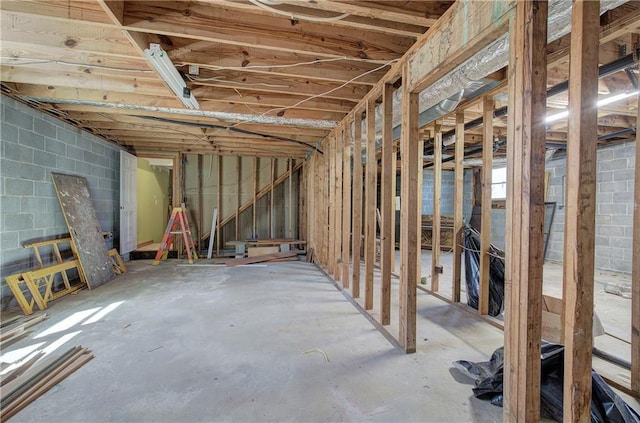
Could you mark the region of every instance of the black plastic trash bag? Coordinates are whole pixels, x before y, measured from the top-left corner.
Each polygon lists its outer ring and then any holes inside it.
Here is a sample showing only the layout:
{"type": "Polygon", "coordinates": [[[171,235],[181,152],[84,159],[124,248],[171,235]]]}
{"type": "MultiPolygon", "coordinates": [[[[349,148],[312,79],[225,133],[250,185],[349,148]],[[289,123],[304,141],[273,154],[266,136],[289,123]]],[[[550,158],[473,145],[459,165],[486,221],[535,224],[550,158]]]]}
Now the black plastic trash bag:
{"type": "MultiPolygon", "coordinates": [[[[541,416],[562,422],[563,414],[563,378],[564,346],[557,344],[545,344],[541,345],[541,416]]],[[[499,347],[492,355],[490,361],[477,363],[461,360],[453,363],[454,367],[475,380],[476,385],[473,389],[474,396],[479,399],[490,400],[494,405],[502,406],[503,396],[503,368],[504,356],[503,347],[499,347]]],[[[597,423],[640,423],[640,415],[627,405],[607,384],[596,372],[592,370],[592,386],[591,421],[597,423]]]]}
{"type": "MultiPolygon", "coordinates": [[[[465,269],[467,292],[467,304],[477,310],[479,306],[480,252],[480,234],[469,225],[465,225],[463,232],[463,236],[465,260],[465,269]]],[[[489,315],[493,316],[497,316],[503,311],[504,295],[504,261],[497,257],[503,255],[502,251],[491,245],[490,250],[489,291],[489,315]]]]}

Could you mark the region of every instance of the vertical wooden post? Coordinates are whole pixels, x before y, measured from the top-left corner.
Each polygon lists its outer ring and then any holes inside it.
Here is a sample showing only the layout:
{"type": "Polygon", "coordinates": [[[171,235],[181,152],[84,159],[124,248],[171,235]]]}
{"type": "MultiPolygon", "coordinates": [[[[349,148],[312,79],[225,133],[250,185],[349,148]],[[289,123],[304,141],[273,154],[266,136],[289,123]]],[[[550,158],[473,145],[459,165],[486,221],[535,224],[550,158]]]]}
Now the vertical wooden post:
{"type": "MultiPolygon", "coordinates": [[[[632,322],[631,345],[631,389],[640,395],[640,132],[636,130],[636,144],[635,169],[634,202],[632,256],[632,301],[631,316],[632,322]]],[[[640,93],[638,96],[637,122],[640,122],[640,93]]]]}
{"type": "Polygon", "coordinates": [[[479,312],[482,316],[488,314],[489,306],[489,278],[490,258],[489,253],[491,238],[491,223],[492,201],[491,195],[492,187],[493,134],[493,120],[494,100],[485,97],[483,100],[483,126],[482,177],[482,206],[481,229],[480,264],[479,295],[479,312]]]}
{"type": "Polygon", "coordinates": [[[252,233],[252,237],[257,237],[257,219],[256,200],[256,196],[258,189],[258,176],[259,168],[258,162],[259,158],[254,156],[253,161],[253,189],[252,194],[253,198],[252,203],[253,216],[252,233]]]}
{"type": "Polygon", "coordinates": [[[599,1],[588,1],[578,0],[573,3],[572,20],[569,90],[569,129],[567,142],[566,209],[564,244],[563,288],[564,298],[564,342],[565,348],[563,417],[566,422],[590,422],[590,408],[592,381],[591,373],[593,337],[592,327],[593,322],[594,256],[595,234],[597,126],[597,106],[599,35],[599,1]]]}
{"type": "MultiPolygon", "coordinates": [[[[320,215],[319,236],[320,241],[319,258],[322,267],[326,269],[327,265],[326,256],[327,258],[327,246],[328,238],[327,234],[328,228],[328,221],[327,217],[328,209],[328,202],[325,200],[328,198],[327,187],[327,178],[328,172],[327,153],[319,157],[319,167],[320,165],[319,178],[320,186],[318,191],[319,193],[319,211],[320,215]]],[[[325,152],[329,152],[329,146],[325,143],[324,148],[325,152]]]]}
{"type": "Polygon", "coordinates": [[[239,240],[239,209],[242,202],[242,161],[240,156],[237,156],[236,168],[237,176],[237,191],[235,213],[235,240],[239,240]]]}
{"type": "Polygon", "coordinates": [[[342,226],[343,196],[342,189],[343,167],[343,141],[341,131],[337,131],[335,147],[335,178],[333,182],[335,185],[335,199],[336,205],[334,210],[335,216],[334,228],[331,229],[335,231],[335,257],[334,259],[336,263],[334,280],[337,282],[342,280],[341,272],[342,274],[342,226]]]}
{"type": "Polygon", "coordinates": [[[288,185],[289,207],[288,208],[288,224],[287,235],[289,238],[293,238],[293,229],[292,231],[293,226],[292,222],[293,216],[293,191],[292,187],[293,183],[293,170],[294,164],[293,159],[289,158],[288,161],[289,172],[288,185]]]}
{"type": "Polygon", "coordinates": [[[273,197],[275,175],[276,159],[274,158],[270,158],[270,184],[271,186],[269,194],[269,238],[275,238],[274,231],[274,211],[273,213],[274,205],[274,195],[273,197]]]}
{"type": "Polygon", "coordinates": [[[392,216],[394,212],[395,196],[392,186],[392,174],[395,170],[395,161],[393,157],[393,141],[392,137],[393,125],[393,107],[392,103],[393,97],[393,85],[385,84],[383,92],[382,137],[382,159],[381,182],[381,216],[382,220],[381,243],[381,284],[380,307],[380,324],[385,325],[390,324],[391,285],[391,260],[393,252],[393,237],[392,216]]]}
{"type": "Polygon", "coordinates": [[[441,202],[440,202],[442,190],[442,138],[441,125],[436,123],[434,129],[434,160],[434,169],[433,167],[434,177],[433,208],[432,217],[432,252],[431,275],[431,289],[434,293],[439,291],[439,276],[441,233],[440,235],[441,218],[441,202]]]}
{"type": "Polygon", "coordinates": [[[329,275],[334,275],[335,267],[335,261],[336,257],[335,252],[335,209],[336,205],[335,186],[336,173],[335,170],[335,146],[336,140],[334,135],[328,139],[328,146],[326,154],[329,165],[329,177],[328,181],[329,197],[328,195],[329,202],[329,206],[328,210],[329,214],[329,222],[328,231],[329,247],[328,262],[327,266],[329,275]]]}
{"type": "Polygon", "coordinates": [[[222,212],[222,192],[223,194],[222,187],[222,156],[218,155],[217,158],[218,182],[217,193],[217,202],[218,214],[219,218],[218,219],[218,223],[216,226],[216,230],[217,254],[220,255],[221,244],[220,233],[220,227],[219,223],[222,219],[221,220],[222,212]]]}
{"type": "Polygon", "coordinates": [[[462,243],[463,213],[464,191],[464,168],[463,166],[465,133],[464,128],[464,111],[462,109],[456,113],[455,140],[455,171],[454,194],[454,221],[453,254],[452,302],[459,302],[461,289],[462,243]]]}
{"type": "Polygon", "coordinates": [[[396,240],[396,208],[397,186],[397,175],[398,171],[397,164],[398,163],[397,158],[399,149],[399,145],[394,144],[392,151],[392,172],[391,176],[392,202],[392,212],[390,224],[391,229],[392,233],[392,247],[390,268],[394,271],[395,269],[395,264],[396,260],[395,256],[396,240]]]}
{"type": "Polygon", "coordinates": [[[404,348],[406,353],[412,353],[416,351],[416,296],[418,249],[418,230],[416,226],[418,206],[416,196],[418,189],[418,172],[422,170],[422,151],[418,151],[418,94],[410,91],[406,83],[409,79],[408,66],[404,66],[403,71],[402,123],[401,138],[401,214],[400,218],[401,244],[401,252],[399,338],[400,343],[404,348]]]}
{"type": "Polygon", "coordinates": [[[373,308],[373,282],[376,246],[376,176],[377,170],[375,140],[375,102],[371,100],[367,102],[366,113],[366,163],[365,206],[365,297],[364,306],[367,311],[373,308]]]}
{"type": "Polygon", "coordinates": [[[354,120],[354,138],[353,167],[353,199],[352,214],[353,218],[352,229],[352,261],[353,273],[352,298],[359,298],[360,294],[360,257],[361,245],[362,223],[362,191],[363,187],[362,150],[362,132],[361,128],[362,118],[361,111],[356,110],[354,120]]]}
{"type": "MultiPolygon", "coordinates": [[[[508,135],[507,154],[508,166],[507,223],[510,230],[506,240],[506,265],[505,356],[504,421],[540,421],[540,358],[543,250],[545,141],[546,83],[547,2],[522,1],[517,4],[515,20],[511,20],[510,39],[508,135]]],[[[486,121],[493,112],[493,106],[485,109],[486,121]]]]}
{"type": "Polygon", "coordinates": [[[343,220],[342,227],[343,231],[342,235],[343,239],[342,262],[343,267],[342,276],[343,288],[347,289],[350,285],[350,263],[351,207],[351,129],[349,119],[343,129],[343,142],[344,144],[343,151],[343,220]]]}
{"type": "Polygon", "coordinates": [[[203,155],[198,153],[197,164],[197,171],[198,173],[197,177],[198,189],[198,226],[197,230],[198,238],[197,247],[199,252],[201,249],[202,235],[204,231],[203,206],[203,177],[202,173],[203,163],[203,155]]]}

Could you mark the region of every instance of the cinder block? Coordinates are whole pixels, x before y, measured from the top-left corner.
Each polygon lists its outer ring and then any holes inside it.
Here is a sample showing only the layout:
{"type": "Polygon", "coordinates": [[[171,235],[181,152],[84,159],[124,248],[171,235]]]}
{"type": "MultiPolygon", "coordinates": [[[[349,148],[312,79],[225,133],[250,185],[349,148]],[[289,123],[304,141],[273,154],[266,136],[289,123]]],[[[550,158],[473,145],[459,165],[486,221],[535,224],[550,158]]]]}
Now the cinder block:
{"type": "Polygon", "coordinates": [[[83,176],[88,175],[92,173],[93,166],[90,164],[82,161],[78,161],[77,163],[76,161],[76,172],[81,175],[83,176]]]}
{"type": "Polygon", "coordinates": [[[19,231],[4,231],[0,233],[0,249],[5,250],[13,249],[21,247],[19,240],[19,231]]]}
{"type": "Polygon", "coordinates": [[[72,145],[67,145],[67,157],[72,159],[79,160],[84,160],[84,150],[72,145]]]}
{"type": "Polygon", "coordinates": [[[623,260],[624,258],[624,249],[622,248],[611,247],[608,249],[609,257],[612,259],[616,259],[623,260]]]}
{"type": "MultiPolygon", "coordinates": [[[[4,104],[2,109],[3,113],[2,120],[10,123],[18,127],[29,130],[33,130],[33,117],[28,114],[21,111],[16,108],[7,106],[9,105],[4,104]]],[[[3,103],[5,98],[3,97],[3,103]]]]}
{"type": "MultiPolygon", "coordinates": [[[[22,245],[40,240],[45,236],[44,230],[40,229],[32,229],[20,231],[20,238],[19,243],[22,245]]],[[[25,250],[33,254],[31,249],[25,250]]]]}
{"type": "Polygon", "coordinates": [[[595,238],[595,243],[596,247],[607,247],[607,249],[610,245],[610,237],[608,236],[602,236],[596,235],[595,238]]]}
{"type": "Polygon", "coordinates": [[[33,163],[37,165],[54,168],[58,167],[57,166],[57,156],[47,152],[36,150],[34,152],[33,163]]]}
{"type": "Polygon", "coordinates": [[[602,149],[598,150],[597,155],[597,160],[600,161],[610,160],[613,159],[614,155],[613,151],[609,148],[604,148],[606,149],[602,149]]]}
{"type": "Polygon", "coordinates": [[[623,192],[627,190],[627,188],[626,183],[616,182],[603,182],[598,184],[599,191],[602,192],[623,192]]]}
{"type": "Polygon", "coordinates": [[[596,227],[596,234],[600,235],[609,236],[616,236],[623,237],[624,235],[624,226],[604,225],[596,227]]]}
{"type": "Polygon", "coordinates": [[[1,138],[3,142],[9,142],[18,143],[19,139],[19,128],[9,123],[10,122],[3,121],[1,126],[0,133],[1,138]]]}
{"type": "Polygon", "coordinates": [[[626,158],[633,157],[635,154],[635,143],[625,143],[614,148],[614,158],[626,158]]]}
{"type": "Polygon", "coordinates": [[[3,195],[0,201],[2,205],[2,213],[19,213],[21,210],[21,202],[19,196],[9,196],[3,195]]]}
{"type": "Polygon", "coordinates": [[[5,191],[6,195],[29,196],[34,196],[34,186],[33,181],[21,179],[9,178],[4,179],[5,191]]]}
{"type": "Polygon", "coordinates": [[[632,204],[634,200],[634,193],[630,191],[631,192],[619,192],[613,193],[613,203],[617,203],[618,204],[623,203],[632,204]]]}
{"type": "Polygon", "coordinates": [[[33,154],[34,150],[26,146],[12,143],[3,143],[2,148],[3,154],[6,159],[11,160],[22,163],[33,163],[33,154]]]}
{"type": "Polygon", "coordinates": [[[94,153],[100,156],[103,156],[108,159],[110,158],[105,154],[105,146],[101,143],[97,141],[93,143],[91,150],[94,153]]]}
{"type": "Polygon", "coordinates": [[[600,214],[619,215],[626,214],[626,204],[619,205],[621,204],[616,204],[610,203],[612,204],[599,204],[597,207],[597,213],[600,214]]]}
{"type": "Polygon", "coordinates": [[[46,211],[46,199],[41,197],[37,197],[23,196],[21,199],[21,213],[38,213],[46,211]]]}
{"type": "Polygon", "coordinates": [[[3,215],[4,230],[14,230],[33,229],[33,215],[29,214],[19,213],[7,213],[3,215]]]}
{"type": "Polygon", "coordinates": [[[621,272],[627,273],[631,273],[632,269],[632,265],[631,261],[627,261],[619,259],[611,259],[610,261],[610,265],[609,269],[614,270],[621,272]]]}
{"type": "Polygon", "coordinates": [[[596,196],[598,205],[602,204],[606,204],[613,203],[613,193],[609,193],[597,192],[596,196]]]}
{"type": "Polygon", "coordinates": [[[57,136],[56,138],[67,145],[76,145],[76,137],[75,133],[61,127],[57,127],[57,136]]]}
{"type": "Polygon", "coordinates": [[[596,215],[596,225],[606,225],[611,224],[611,215],[602,215],[598,214],[600,215],[596,215]]]}
{"type": "Polygon", "coordinates": [[[53,197],[57,199],[53,184],[51,181],[47,181],[43,182],[34,182],[34,195],[41,197],[53,197]]]}
{"type": "Polygon", "coordinates": [[[614,178],[614,172],[612,171],[601,171],[597,172],[597,182],[603,182],[612,181],[614,178]]]}
{"type": "Polygon", "coordinates": [[[611,239],[611,246],[615,246],[619,248],[629,248],[629,250],[632,246],[632,238],[622,236],[616,237],[618,236],[612,236],[611,239]]]}
{"type": "Polygon", "coordinates": [[[610,261],[609,257],[606,256],[601,254],[597,254],[595,257],[595,267],[602,269],[611,269],[610,261]]]}
{"type": "Polygon", "coordinates": [[[627,169],[627,158],[622,158],[618,159],[598,161],[598,172],[608,171],[612,171],[624,169],[627,169]]]}
{"type": "Polygon", "coordinates": [[[34,121],[34,131],[39,134],[49,137],[54,138],[56,137],[56,126],[51,123],[44,120],[36,118],[34,121]]]}
{"type": "Polygon", "coordinates": [[[76,169],[76,160],[65,157],[58,156],[57,161],[57,170],[60,171],[73,173],[76,169]]]}
{"type": "Polygon", "coordinates": [[[45,147],[46,151],[63,156],[66,156],[66,146],[64,143],[51,138],[46,138],[45,143],[45,147]]]}
{"type": "Polygon", "coordinates": [[[45,198],[46,206],[46,211],[49,212],[57,212],[61,211],[61,209],[58,198],[56,197],[47,197],[45,198]]]}
{"type": "Polygon", "coordinates": [[[30,164],[26,163],[22,163],[17,166],[17,175],[19,178],[32,180],[37,181],[41,181],[45,179],[46,172],[46,168],[38,165],[30,164]]]}

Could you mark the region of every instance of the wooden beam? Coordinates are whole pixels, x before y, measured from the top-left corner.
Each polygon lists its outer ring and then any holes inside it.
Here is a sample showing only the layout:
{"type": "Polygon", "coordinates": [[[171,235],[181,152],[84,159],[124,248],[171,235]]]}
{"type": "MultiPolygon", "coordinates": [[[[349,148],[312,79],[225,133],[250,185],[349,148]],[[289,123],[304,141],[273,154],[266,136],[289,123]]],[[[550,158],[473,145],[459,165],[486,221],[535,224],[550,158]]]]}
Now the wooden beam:
{"type": "Polygon", "coordinates": [[[375,102],[372,100],[367,103],[366,114],[366,168],[365,201],[365,297],[364,307],[367,311],[373,308],[373,300],[374,270],[376,255],[376,203],[377,191],[376,186],[377,166],[375,140],[375,102]]]}
{"type": "MultiPolygon", "coordinates": [[[[239,219],[242,191],[242,174],[241,176],[242,170],[242,159],[238,156],[236,161],[237,183],[236,209],[235,216],[235,239],[239,241],[239,219]]],[[[221,221],[221,227],[223,224],[221,221]]]]}
{"type": "Polygon", "coordinates": [[[258,188],[259,178],[259,157],[253,157],[253,177],[252,200],[252,237],[258,237],[257,230],[257,213],[256,206],[257,200],[256,200],[258,188]]]}
{"type": "MultiPolygon", "coordinates": [[[[633,220],[632,273],[632,300],[631,317],[632,321],[631,346],[631,388],[636,394],[640,394],[640,132],[636,131],[635,181],[634,208],[633,220]]],[[[637,122],[640,122],[640,93],[638,96],[637,118],[637,122]]]]}
{"type": "Polygon", "coordinates": [[[490,260],[489,254],[491,239],[491,226],[492,200],[491,196],[492,186],[493,137],[493,122],[494,100],[485,97],[483,104],[483,124],[484,132],[483,136],[482,165],[482,206],[481,229],[480,263],[479,296],[479,312],[482,316],[488,314],[489,308],[489,282],[490,260]]]}
{"type": "MultiPolygon", "coordinates": [[[[546,75],[547,3],[527,1],[518,3],[510,34],[509,91],[509,102],[507,158],[508,162],[507,227],[505,299],[505,382],[504,421],[538,421],[540,417],[540,358],[543,250],[544,198],[546,75]]],[[[492,134],[488,133],[484,136],[490,139],[492,134]]]]}
{"type": "MultiPolygon", "coordinates": [[[[406,353],[414,353],[416,349],[416,297],[418,253],[418,228],[414,225],[418,218],[417,209],[416,193],[420,188],[418,184],[418,173],[421,169],[420,165],[422,152],[418,150],[418,94],[410,91],[407,85],[403,83],[402,111],[401,154],[402,158],[401,183],[401,240],[400,304],[399,321],[399,341],[406,353]]],[[[408,81],[409,67],[404,67],[403,72],[403,81],[408,81]]]]}
{"type": "Polygon", "coordinates": [[[197,223],[198,221],[197,230],[198,235],[197,237],[198,241],[197,246],[199,252],[202,248],[201,243],[202,239],[202,235],[204,232],[204,221],[203,216],[204,212],[203,203],[203,177],[202,173],[203,163],[203,155],[198,153],[197,158],[197,169],[198,199],[198,216],[197,223]]]}
{"type": "Polygon", "coordinates": [[[395,265],[396,259],[395,255],[396,241],[396,215],[397,179],[397,175],[399,167],[397,164],[397,155],[399,148],[399,143],[393,143],[392,152],[392,171],[391,176],[392,198],[392,216],[390,221],[390,225],[392,233],[392,240],[391,238],[392,246],[391,259],[390,268],[395,272],[395,265]]]}
{"type": "MultiPolygon", "coordinates": [[[[222,156],[218,155],[217,156],[218,183],[217,192],[217,200],[218,216],[222,213],[222,174],[223,176],[222,167],[222,156]]],[[[218,217],[218,225],[217,223],[216,230],[217,254],[220,255],[221,244],[222,246],[220,235],[220,229],[221,225],[219,224],[220,218],[218,217]]]]}
{"type": "Polygon", "coordinates": [[[352,298],[359,298],[360,294],[360,261],[361,247],[362,225],[362,200],[363,180],[362,157],[362,129],[361,131],[362,116],[360,111],[356,110],[354,114],[353,164],[352,215],[352,265],[353,269],[352,290],[352,298]]]}
{"type": "Polygon", "coordinates": [[[289,238],[293,238],[293,227],[292,223],[293,217],[293,183],[294,163],[292,158],[289,158],[288,163],[289,170],[288,183],[289,200],[288,219],[288,228],[287,232],[289,238]]]}
{"type": "Polygon", "coordinates": [[[442,135],[440,123],[436,123],[434,127],[434,156],[433,163],[434,181],[432,223],[432,249],[431,272],[431,289],[434,293],[439,291],[440,257],[440,247],[441,239],[440,235],[441,213],[442,175],[442,135]]]}
{"type": "Polygon", "coordinates": [[[343,237],[342,264],[343,265],[342,276],[343,288],[346,289],[350,287],[350,261],[351,209],[351,158],[351,127],[348,123],[343,129],[343,136],[342,141],[344,145],[343,150],[343,219],[342,228],[343,232],[342,237],[343,237]]]}
{"type": "Polygon", "coordinates": [[[391,274],[393,270],[391,266],[391,259],[394,252],[392,218],[395,207],[395,196],[392,184],[393,180],[392,175],[395,171],[393,152],[393,95],[394,87],[390,84],[385,84],[383,92],[382,105],[383,109],[382,118],[382,159],[381,188],[381,216],[382,220],[381,241],[381,284],[380,307],[380,324],[389,326],[391,318],[391,274]]]}
{"type": "Polygon", "coordinates": [[[269,238],[275,238],[274,223],[274,217],[275,219],[274,210],[274,197],[273,192],[275,176],[276,159],[272,158],[270,160],[270,179],[269,202],[269,238]]]}
{"type": "Polygon", "coordinates": [[[343,239],[342,234],[343,230],[342,225],[343,199],[342,185],[343,171],[343,153],[344,143],[342,137],[342,133],[338,132],[336,137],[335,152],[335,166],[336,170],[335,174],[335,178],[333,182],[335,185],[335,199],[336,205],[333,211],[335,214],[335,225],[333,229],[335,233],[335,241],[336,245],[334,259],[336,262],[335,275],[334,279],[337,282],[342,280],[342,241],[343,239]]]}
{"type": "Polygon", "coordinates": [[[464,169],[463,165],[464,153],[464,111],[461,110],[456,113],[455,140],[455,152],[454,211],[454,226],[453,251],[452,303],[460,302],[462,261],[462,231],[464,224],[463,220],[464,186],[464,169]]]}
{"type": "Polygon", "coordinates": [[[593,330],[594,251],[595,235],[597,136],[598,65],[599,1],[576,0],[573,4],[570,62],[569,95],[569,112],[570,116],[566,158],[567,162],[563,277],[564,331],[565,342],[563,420],[573,422],[589,422],[592,384],[591,370],[592,364],[593,330]]]}
{"type": "Polygon", "coordinates": [[[515,5],[517,1],[504,1],[500,2],[462,2],[454,3],[440,19],[426,32],[431,36],[419,39],[420,46],[408,61],[409,69],[409,79],[402,81],[408,84],[412,91],[422,91],[446,74],[507,32],[510,14],[508,13],[515,5]]]}

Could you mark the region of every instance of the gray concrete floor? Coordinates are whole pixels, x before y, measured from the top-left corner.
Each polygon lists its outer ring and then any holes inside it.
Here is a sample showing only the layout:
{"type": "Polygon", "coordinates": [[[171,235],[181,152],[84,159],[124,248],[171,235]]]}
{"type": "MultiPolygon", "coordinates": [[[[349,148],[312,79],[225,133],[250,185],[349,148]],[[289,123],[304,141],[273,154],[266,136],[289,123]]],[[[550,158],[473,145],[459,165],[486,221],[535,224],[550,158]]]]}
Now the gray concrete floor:
{"type": "Polygon", "coordinates": [[[301,262],[282,263],[231,268],[220,266],[183,266],[179,260],[171,260],[152,267],[149,261],[128,262],[128,273],[95,290],[68,296],[50,304],[50,319],[35,327],[34,337],[21,341],[10,348],[15,353],[41,343],[40,349],[61,344],[56,352],[61,352],[74,345],[84,345],[94,352],[96,358],[12,418],[14,422],[95,422],[296,421],[378,421],[489,422],[502,420],[502,409],[472,397],[472,382],[452,370],[451,362],[460,359],[483,361],[502,343],[502,331],[427,294],[418,292],[418,353],[407,356],[393,347],[380,333],[315,266],[301,262]]]}

